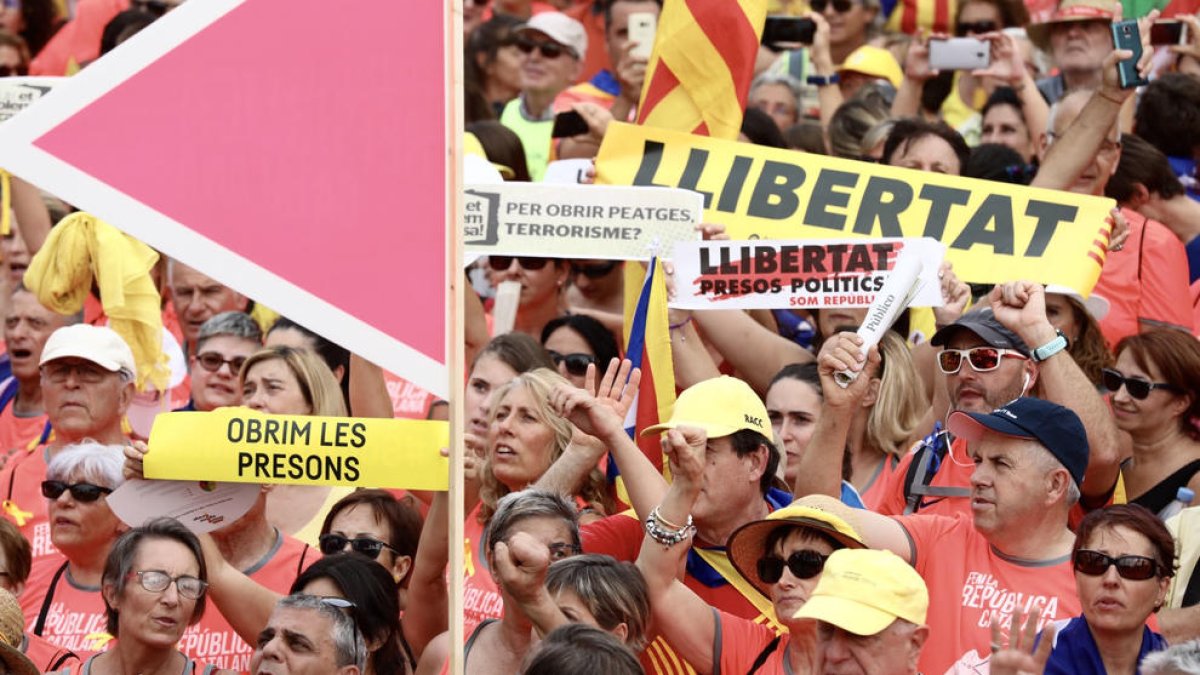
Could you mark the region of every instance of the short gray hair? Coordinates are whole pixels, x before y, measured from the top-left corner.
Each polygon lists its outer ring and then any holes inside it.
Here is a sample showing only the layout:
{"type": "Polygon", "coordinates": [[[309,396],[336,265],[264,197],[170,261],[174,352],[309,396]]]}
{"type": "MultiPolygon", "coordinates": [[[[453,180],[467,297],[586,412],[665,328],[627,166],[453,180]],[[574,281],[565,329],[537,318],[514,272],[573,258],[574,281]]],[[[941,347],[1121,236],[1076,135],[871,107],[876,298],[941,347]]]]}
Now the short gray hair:
{"type": "Polygon", "coordinates": [[[579,529],[578,513],[573,503],[562,495],[544,490],[527,489],[506,495],[500,499],[484,533],[487,551],[494,549],[495,544],[506,539],[510,529],[520,521],[528,518],[539,517],[556,518],[562,520],[570,530],[573,544],[577,547],[581,546],[581,539],[579,529]]]}
{"type": "Polygon", "coordinates": [[[124,483],[123,469],[124,461],[123,446],[102,444],[90,439],[85,439],[79,443],[65,447],[50,460],[46,472],[46,479],[64,481],[74,475],[106,488],[115,489],[124,483]]]}
{"type": "Polygon", "coordinates": [[[339,668],[355,664],[361,673],[365,671],[367,656],[367,651],[364,639],[354,619],[340,609],[326,602],[324,598],[305,594],[292,594],[279,600],[276,607],[280,609],[286,608],[293,609],[312,610],[329,619],[333,625],[331,633],[334,640],[335,650],[335,665],[339,668]]]}
{"type": "Polygon", "coordinates": [[[786,73],[772,72],[768,71],[762,73],[753,79],[748,92],[751,94],[757,89],[763,86],[772,85],[783,85],[787,87],[795,100],[797,111],[797,115],[800,116],[800,103],[802,95],[802,85],[798,79],[786,73]]]}
{"type": "Polygon", "coordinates": [[[1144,675],[1200,675],[1200,639],[1171,646],[1165,650],[1152,653],[1146,656],[1140,666],[1140,672],[1144,675]]]}
{"type": "Polygon", "coordinates": [[[225,336],[243,339],[254,342],[261,347],[263,340],[263,332],[258,323],[248,313],[235,311],[218,313],[203,323],[199,330],[196,342],[197,352],[201,349],[207,340],[214,337],[225,336]]]}

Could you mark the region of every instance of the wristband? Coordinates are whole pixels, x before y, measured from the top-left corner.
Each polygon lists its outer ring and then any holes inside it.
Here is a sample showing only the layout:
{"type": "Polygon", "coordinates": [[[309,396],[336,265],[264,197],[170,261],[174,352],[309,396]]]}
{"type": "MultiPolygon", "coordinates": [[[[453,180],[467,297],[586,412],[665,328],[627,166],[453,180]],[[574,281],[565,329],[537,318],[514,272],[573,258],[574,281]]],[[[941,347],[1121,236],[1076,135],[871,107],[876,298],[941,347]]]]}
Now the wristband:
{"type": "Polygon", "coordinates": [[[1069,341],[1061,331],[1056,331],[1057,335],[1053,340],[1031,351],[1031,356],[1034,361],[1039,363],[1044,361],[1063,350],[1068,349],[1069,341]]]}
{"type": "Polygon", "coordinates": [[[689,513],[685,526],[671,529],[665,526],[670,524],[659,516],[659,507],[655,507],[648,516],[644,526],[646,533],[656,542],[664,546],[664,551],[691,537],[695,532],[693,520],[689,513]]]}
{"type": "Polygon", "coordinates": [[[838,73],[833,74],[828,76],[810,75],[806,77],[807,84],[818,86],[818,87],[838,84],[840,81],[840,77],[838,73]]]}

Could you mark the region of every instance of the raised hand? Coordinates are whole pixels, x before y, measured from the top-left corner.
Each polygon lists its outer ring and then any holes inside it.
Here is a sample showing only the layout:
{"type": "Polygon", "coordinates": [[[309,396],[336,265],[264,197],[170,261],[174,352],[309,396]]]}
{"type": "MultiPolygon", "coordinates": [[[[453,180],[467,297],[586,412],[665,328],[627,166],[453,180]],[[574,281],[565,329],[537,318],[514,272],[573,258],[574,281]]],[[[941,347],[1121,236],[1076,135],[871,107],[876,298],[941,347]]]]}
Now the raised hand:
{"type": "Polygon", "coordinates": [[[517,532],[506,541],[498,542],[493,550],[493,558],[496,580],[506,592],[519,602],[526,603],[534,601],[543,592],[546,573],[550,564],[550,552],[547,546],[526,532],[517,532]]]}
{"type": "Polygon", "coordinates": [[[935,320],[935,324],[939,327],[952,324],[962,315],[970,298],[970,287],[955,275],[952,264],[948,261],[942,261],[938,274],[944,305],[932,308],[935,320]]]}
{"type": "Polygon", "coordinates": [[[1022,612],[1018,609],[1014,612],[1010,625],[1009,644],[1005,647],[998,619],[994,618],[991,624],[991,645],[993,654],[989,663],[991,675],[1042,675],[1052,648],[1055,632],[1055,625],[1048,624],[1035,650],[1038,620],[1040,615],[1040,607],[1035,606],[1027,617],[1023,617],[1022,612]]]}
{"type": "Polygon", "coordinates": [[[1046,315],[1044,287],[1040,284],[1027,281],[1014,281],[995,286],[988,297],[990,303],[996,318],[1000,323],[1023,338],[1030,348],[1035,348],[1054,337],[1054,329],[1049,323],[1046,315]]]}
{"type": "Polygon", "coordinates": [[[869,389],[870,381],[878,370],[880,359],[877,345],[864,354],[862,350],[863,339],[854,332],[842,332],[829,337],[824,343],[817,358],[818,372],[822,384],[823,404],[833,408],[850,408],[858,405],[869,389]],[[845,370],[860,373],[845,389],[836,382],[835,374],[845,370]]]}
{"type": "Polygon", "coordinates": [[[664,452],[668,458],[674,482],[699,488],[702,484],[707,450],[707,434],[703,429],[685,426],[669,430],[664,434],[661,441],[664,452]]]}
{"type": "Polygon", "coordinates": [[[618,412],[618,408],[612,403],[612,399],[601,400],[584,390],[565,383],[560,383],[552,390],[549,401],[551,408],[555,413],[571,422],[577,430],[583,434],[600,439],[605,439],[624,432],[624,414],[618,412]]]}

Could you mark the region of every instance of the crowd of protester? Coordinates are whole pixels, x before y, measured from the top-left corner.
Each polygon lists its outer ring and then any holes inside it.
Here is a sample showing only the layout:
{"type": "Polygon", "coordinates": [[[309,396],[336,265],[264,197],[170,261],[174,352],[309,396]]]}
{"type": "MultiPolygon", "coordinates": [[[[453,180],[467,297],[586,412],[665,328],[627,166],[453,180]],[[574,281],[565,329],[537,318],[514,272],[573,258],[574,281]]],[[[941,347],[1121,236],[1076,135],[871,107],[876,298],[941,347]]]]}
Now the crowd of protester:
{"type": "MultiPolygon", "coordinates": [[[[444,403],[201,271],[158,256],[129,283],[153,283],[171,378],[148,385],[144,343],[123,338],[98,284],[76,288],[83,310],[64,313],[48,276],[74,209],[14,175],[5,187],[12,212],[0,243],[4,357],[0,358],[0,671],[18,673],[237,673],[440,674],[458,652],[469,675],[677,673],[1093,673],[1200,674],[1200,257],[1200,24],[1194,4],[1011,0],[872,0],[770,0],[769,13],[812,20],[813,41],[759,46],[739,142],[1114,199],[1107,256],[1093,294],[1011,278],[964,284],[948,263],[939,268],[941,307],[907,311],[876,346],[856,335],[866,309],[669,311],[669,340],[678,395],[670,416],[630,433],[626,423],[643,375],[624,355],[625,261],[496,255],[471,263],[465,303],[465,577],[448,578],[452,505],[446,492],[261,485],[244,515],[200,535],[166,517],[125,524],[107,501],[126,481],[143,478],[147,421],[166,409],[201,415],[232,406],[286,415],[446,418],[444,403]],[[930,66],[930,38],[941,32],[984,40],[992,52],[986,69],[939,71],[930,66]],[[1123,17],[1142,20],[1144,88],[1121,88],[1109,25],[1123,17]],[[521,287],[512,331],[493,336],[494,288],[507,280],[521,287]],[[1161,9],[1186,28],[1176,45],[1153,47],[1148,38],[1161,9]],[[450,642],[449,596],[463,593],[465,644],[450,642]]],[[[465,124],[470,146],[510,181],[539,181],[553,160],[595,157],[612,121],[635,121],[649,61],[630,36],[631,15],[661,14],[661,0],[464,0],[465,124]],[[589,131],[551,139],[556,113],[579,112],[589,131]]],[[[15,0],[0,7],[0,76],[73,74],[156,20],[183,0],[15,0]]],[[[727,237],[718,222],[699,226],[705,239],[727,237]]]]}

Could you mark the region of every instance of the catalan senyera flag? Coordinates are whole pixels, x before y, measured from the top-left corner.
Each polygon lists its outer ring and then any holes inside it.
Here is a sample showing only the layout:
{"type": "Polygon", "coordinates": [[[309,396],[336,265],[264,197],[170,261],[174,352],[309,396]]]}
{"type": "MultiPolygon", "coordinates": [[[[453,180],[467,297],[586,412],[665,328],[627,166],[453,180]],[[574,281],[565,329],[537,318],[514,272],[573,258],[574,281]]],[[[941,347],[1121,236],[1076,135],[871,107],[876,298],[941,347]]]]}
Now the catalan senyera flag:
{"type": "Polygon", "coordinates": [[[767,10],[768,0],[666,0],[659,21],[654,48],[649,62],[636,123],[732,140],[738,136],[767,10]]]}
{"type": "MultiPolygon", "coordinates": [[[[667,310],[667,294],[661,263],[654,257],[646,267],[632,261],[625,264],[625,309],[624,334],[627,358],[642,371],[641,385],[627,416],[625,426],[627,431],[654,465],[661,470],[664,466],[662,450],[657,437],[639,438],[636,432],[670,418],[675,400],[675,386],[667,310]]],[[[616,481],[620,471],[611,457],[608,466],[609,481],[616,481]]],[[[625,503],[629,503],[622,484],[617,481],[617,495],[625,503]]]]}

